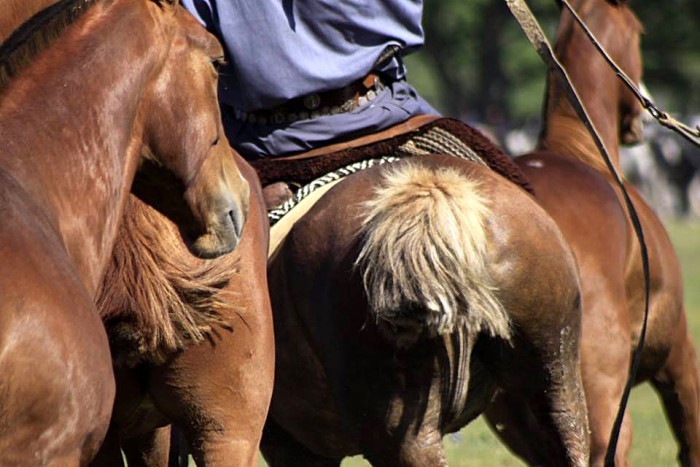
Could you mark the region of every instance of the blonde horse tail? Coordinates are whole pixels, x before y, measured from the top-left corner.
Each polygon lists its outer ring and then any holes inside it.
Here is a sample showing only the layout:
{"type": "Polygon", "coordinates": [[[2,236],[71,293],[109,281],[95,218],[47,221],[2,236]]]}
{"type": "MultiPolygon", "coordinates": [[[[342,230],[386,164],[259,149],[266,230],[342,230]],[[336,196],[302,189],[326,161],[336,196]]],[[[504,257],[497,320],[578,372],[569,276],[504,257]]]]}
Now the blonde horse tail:
{"type": "Polygon", "coordinates": [[[374,194],[364,207],[364,219],[361,230],[363,244],[356,265],[360,270],[372,313],[382,331],[392,336],[400,346],[409,346],[423,336],[430,337],[450,333],[459,325],[466,325],[470,332],[484,332],[507,339],[512,335],[509,318],[498,298],[488,271],[486,221],[491,214],[488,200],[480,194],[480,182],[454,169],[429,167],[410,162],[387,169],[374,194]]]}

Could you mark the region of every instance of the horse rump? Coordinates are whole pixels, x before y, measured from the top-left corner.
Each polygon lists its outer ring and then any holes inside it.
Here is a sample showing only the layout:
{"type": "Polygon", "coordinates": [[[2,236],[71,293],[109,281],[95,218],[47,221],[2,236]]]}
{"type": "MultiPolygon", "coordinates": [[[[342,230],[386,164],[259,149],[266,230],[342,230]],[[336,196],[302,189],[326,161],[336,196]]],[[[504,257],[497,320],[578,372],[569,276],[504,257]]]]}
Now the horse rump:
{"type": "Polygon", "coordinates": [[[364,217],[360,231],[362,246],[356,264],[361,273],[371,312],[380,329],[400,347],[408,347],[423,337],[432,337],[453,332],[459,326],[466,325],[471,332],[486,332],[495,337],[509,339],[511,335],[509,318],[499,299],[488,269],[487,233],[484,226],[491,213],[488,199],[480,194],[481,183],[462,170],[422,163],[421,158],[398,163],[385,170],[372,196],[364,205],[364,217]]]}

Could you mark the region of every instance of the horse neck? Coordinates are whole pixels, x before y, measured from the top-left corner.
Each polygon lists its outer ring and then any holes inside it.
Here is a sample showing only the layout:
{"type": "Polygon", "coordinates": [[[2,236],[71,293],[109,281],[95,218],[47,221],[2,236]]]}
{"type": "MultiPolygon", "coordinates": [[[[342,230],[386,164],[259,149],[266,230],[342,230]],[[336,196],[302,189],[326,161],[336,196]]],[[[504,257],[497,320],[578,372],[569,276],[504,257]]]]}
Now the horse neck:
{"type": "MultiPolygon", "coordinates": [[[[561,62],[565,67],[583,104],[615,167],[619,169],[619,113],[618,104],[620,88],[617,78],[598,53],[584,38],[577,42],[572,41],[564,53],[558,54],[561,62]]],[[[593,139],[585,125],[581,122],[565,95],[555,75],[551,71],[548,77],[547,101],[545,106],[544,125],[540,138],[539,147],[583,162],[601,172],[607,173],[607,168],[593,139]]]]}
{"type": "Polygon", "coordinates": [[[0,101],[0,136],[5,147],[0,154],[0,169],[12,176],[44,213],[57,232],[88,290],[94,293],[107,262],[116,234],[118,224],[136,169],[141,146],[139,107],[151,71],[158,63],[158,55],[152,41],[145,40],[156,26],[148,23],[150,16],[143,8],[144,3],[131,0],[118,0],[96,5],[73,25],[18,76],[8,84],[0,101]]]}
{"type": "Polygon", "coordinates": [[[0,41],[4,41],[12,32],[33,15],[43,9],[56,2],[56,0],[5,0],[0,5],[0,41]]]}

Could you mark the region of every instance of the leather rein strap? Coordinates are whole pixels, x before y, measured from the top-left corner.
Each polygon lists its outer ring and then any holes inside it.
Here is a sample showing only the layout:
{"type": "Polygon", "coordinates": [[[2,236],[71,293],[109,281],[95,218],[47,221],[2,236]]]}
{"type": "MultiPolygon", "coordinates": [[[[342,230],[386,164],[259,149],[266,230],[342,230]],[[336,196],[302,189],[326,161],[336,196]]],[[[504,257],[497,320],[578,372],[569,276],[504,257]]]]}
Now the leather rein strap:
{"type": "MultiPolygon", "coordinates": [[[[645,283],[644,293],[645,297],[644,317],[639,339],[611,435],[605,458],[605,466],[614,466],[614,456],[621,426],[630,393],[635,380],[646,335],[649,309],[650,281],[648,253],[640,220],[622,180],[611,160],[606,148],[577,93],[565,69],[555,56],[551,46],[537,21],[524,0],[505,0],[508,7],[520,25],[528,39],[546,64],[556,75],[563,86],[568,99],[580,119],[589,131],[615,182],[621,191],[636,235],[639,242],[645,283]]],[[[677,123],[667,115],[654,107],[650,100],[644,97],[631,81],[614,63],[604,51],[587,28],[583,26],[588,36],[627,85],[642,102],[645,108],[663,125],[675,129],[677,123]],[[664,117],[659,119],[656,115],[664,117]]],[[[567,0],[560,0],[576,19],[579,24],[583,23],[567,0]]],[[[687,129],[680,133],[697,144],[700,138],[687,129]]]]}

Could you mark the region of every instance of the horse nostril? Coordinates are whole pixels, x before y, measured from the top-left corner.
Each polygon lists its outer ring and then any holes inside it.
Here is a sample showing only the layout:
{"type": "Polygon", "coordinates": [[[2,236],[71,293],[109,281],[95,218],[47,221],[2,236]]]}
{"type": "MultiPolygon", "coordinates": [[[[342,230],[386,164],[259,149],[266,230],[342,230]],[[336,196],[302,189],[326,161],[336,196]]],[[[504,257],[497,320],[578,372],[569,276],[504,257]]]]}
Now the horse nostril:
{"type": "Polygon", "coordinates": [[[239,239],[242,235],[244,224],[244,222],[241,211],[237,209],[232,209],[228,211],[228,216],[231,220],[234,227],[235,233],[239,239]]]}

